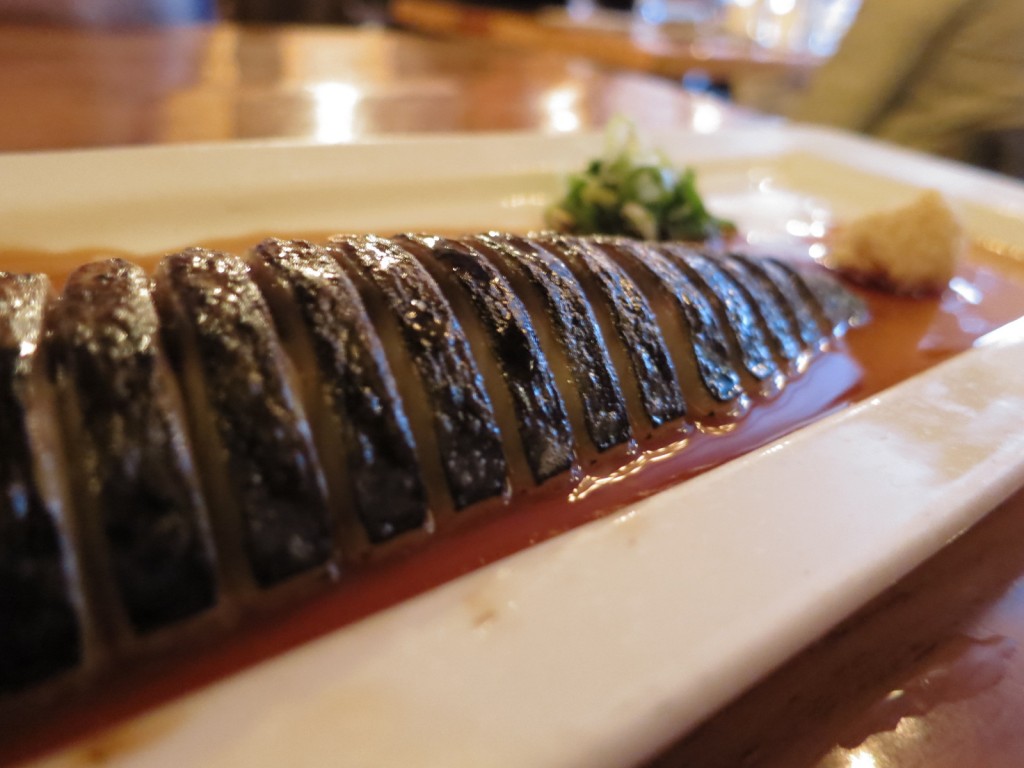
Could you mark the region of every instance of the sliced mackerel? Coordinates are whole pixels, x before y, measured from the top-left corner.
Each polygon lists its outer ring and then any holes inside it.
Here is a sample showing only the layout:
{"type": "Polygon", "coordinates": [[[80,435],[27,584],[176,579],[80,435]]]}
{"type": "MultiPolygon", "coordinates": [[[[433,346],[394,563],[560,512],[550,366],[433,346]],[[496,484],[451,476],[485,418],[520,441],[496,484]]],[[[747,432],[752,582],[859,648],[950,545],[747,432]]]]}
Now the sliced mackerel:
{"type": "Polygon", "coordinates": [[[534,312],[534,324],[542,335],[547,328],[557,342],[556,354],[563,360],[567,372],[564,385],[574,393],[566,397],[567,405],[578,400],[586,433],[599,452],[627,442],[632,438],[624,396],[592,309],[578,281],[566,265],[547,251],[513,235],[494,232],[465,239],[486,256],[515,284],[519,284],[518,294],[525,302],[531,290],[539,293],[543,316],[534,312]]]}
{"type": "MultiPolygon", "coordinates": [[[[476,502],[505,494],[508,489],[508,467],[492,404],[466,337],[446,298],[424,267],[408,252],[392,241],[370,236],[336,238],[331,241],[332,250],[346,269],[358,273],[378,303],[383,302],[398,325],[401,337],[429,404],[436,443],[448,489],[455,509],[462,509],[476,502]]],[[[369,296],[363,296],[368,304],[375,300],[369,296]]]]}
{"type": "Polygon", "coordinates": [[[626,272],[590,239],[546,234],[530,239],[563,259],[583,285],[592,287],[591,301],[598,300],[610,316],[617,340],[622,346],[629,361],[629,366],[639,392],[641,404],[649,425],[656,427],[681,418],[686,414],[686,406],[669,351],[658,327],[648,299],[626,272]]]}
{"type": "Polygon", "coordinates": [[[427,522],[427,500],[412,433],[379,337],[352,282],[325,248],[302,241],[266,240],[248,256],[253,273],[275,317],[285,347],[302,375],[306,404],[324,468],[340,509],[352,508],[370,544],[379,544],[409,530],[420,528],[427,522]]]}
{"type": "Polygon", "coordinates": [[[51,315],[49,344],[59,393],[64,407],[68,464],[75,493],[82,565],[93,577],[88,592],[97,613],[101,634],[123,642],[126,628],[143,635],[199,613],[213,606],[218,591],[206,506],[192,462],[176,380],[171,375],[163,353],[158,318],[152,302],[148,278],[140,267],[119,258],[85,265],[72,273],[51,315]]]}
{"type": "Polygon", "coordinates": [[[617,238],[490,233],[459,237],[342,235],[322,244],[268,239],[243,258],[196,247],[164,258],[151,280],[138,266],[116,259],[86,265],[73,273],[57,301],[43,276],[0,276],[0,718],[40,692],[50,695],[170,645],[230,627],[248,614],[286,604],[355,570],[363,560],[428,541],[437,529],[474,535],[476,521],[535,492],[549,510],[551,497],[624,468],[631,475],[647,465],[647,447],[682,452],[733,430],[751,408],[764,407],[848,328],[867,321],[864,305],[826,272],[778,260],[617,238]]]}
{"type": "Polygon", "coordinates": [[[13,275],[0,272],[0,695],[25,688],[79,665],[83,657],[79,581],[67,529],[67,491],[60,482],[64,469],[55,432],[54,401],[45,374],[43,340],[45,313],[50,300],[50,282],[43,275],[13,275]]]}
{"type": "Polygon", "coordinates": [[[575,460],[574,439],[564,403],[524,305],[500,271],[478,251],[468,244],[431,236],[406,235],[396,238],[396,242],[419,258],[442,287],[449,277],[454,281],[449,296],[460,288],[466,293],[489,340],[490,351],[512,400],[515,425],[534,482],[541,483],[569,469],[575,460]]]}
{"type": "Polygon", "coordinates": [[[245,263],[238,257],[201,249],[190,249],[163,259],[156,273],[156,291],[172,361],[183,386],[189,408],[199,463],[213,512],[214,528],[226,576],[233,586],[251,579],[262,589],[326,564],[334,553],[334,529],[328,511],[325,484],[304,413],[295,392],[289,364],[279,344],[271,314],[245,263]]]}

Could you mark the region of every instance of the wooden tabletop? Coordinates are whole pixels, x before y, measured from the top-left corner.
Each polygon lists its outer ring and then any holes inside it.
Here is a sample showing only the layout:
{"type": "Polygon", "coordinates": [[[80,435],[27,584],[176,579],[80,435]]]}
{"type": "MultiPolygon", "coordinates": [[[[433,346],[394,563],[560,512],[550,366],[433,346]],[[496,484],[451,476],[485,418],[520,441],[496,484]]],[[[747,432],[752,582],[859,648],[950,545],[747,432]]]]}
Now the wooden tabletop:
{"type": "Polygon", "coordinates": [[[271,29],[218,25],[118,32],[84,31],[55,27],[0,27],[0,104],[5,105],[0,123],[0,150],[11,151],[284,137],[334,142],[387,134],[503,130],[567,131],[600,127],[614,114],[628,114],[645,129],[748,119],[739,112],[723,112],[710,100],[691,96],[669,82],[628,72],[616,73],[586,60],[541,51],[524,57],[519,51],[483,42],[457,44],[384,29],[298,27],[271,29]],[[345,122],[324,105],[347,102],[345,122]]]}
{"type": "Polygon", "coordinates": [[[558,50],[586,57],[615,67],[641,71],[677,79],[692,75],[704,76],[717,83],[726,84],[738,77],[754,74],[802,72],[816,66],[821,59],[808,53],[763,48],[747,38],[714,29],[703,35],[689,29],[685,34],[669,34],[634,23],[627,12],[598,10],[579,18],[554,5],[537,11],[521,11],[469,2],[454,2],[450,0],[391,0],[390,13],[397,22],[411,29],[448,36],[476,38],[500,43],[531,51],[558,50]]]}
{"type": "MultiPolygon", "coordinates": [[[[228,25],[119,33],[36,27],[0,27],[0,150],[9,151],[285,137],[333,142],[394,133],[503,130],[572,131],[600,126],[613,114],[625,112],[645,128],[701,123],[704,128],[754,119],[749,115],[687,94],[666,80],[609,71],[590,62],[561,55],[431,39],[381,29],[245,28],[228,25]],[[351,114],[345,121],[325,120],[317,105],[340,94],[349,100],[351,114]]],[[[887,768],[917,766],[933,768],[1017,768],[1024,763],[1024,631],[1024,492],[1019,494],[810,649],[677,744],[655,763],[659,766],[769,766],[781,768],[887,768]]]]}

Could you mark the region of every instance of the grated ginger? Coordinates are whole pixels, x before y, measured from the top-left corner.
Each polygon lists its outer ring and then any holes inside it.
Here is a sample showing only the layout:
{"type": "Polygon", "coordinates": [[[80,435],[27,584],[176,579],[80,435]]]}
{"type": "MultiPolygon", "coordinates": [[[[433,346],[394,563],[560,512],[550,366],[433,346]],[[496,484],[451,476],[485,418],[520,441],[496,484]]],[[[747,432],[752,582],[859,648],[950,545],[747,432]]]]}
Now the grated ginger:
{"type": "Polygon", "coordinates": [[[953,276],[965,245],[966,237],[961,222],[941,194],[935,191],[928,191],[907,205],[866,215],[853,221],[838,232],[826,261],[829,266],[859,281],[903,294],[941,293],[953,276]]]}

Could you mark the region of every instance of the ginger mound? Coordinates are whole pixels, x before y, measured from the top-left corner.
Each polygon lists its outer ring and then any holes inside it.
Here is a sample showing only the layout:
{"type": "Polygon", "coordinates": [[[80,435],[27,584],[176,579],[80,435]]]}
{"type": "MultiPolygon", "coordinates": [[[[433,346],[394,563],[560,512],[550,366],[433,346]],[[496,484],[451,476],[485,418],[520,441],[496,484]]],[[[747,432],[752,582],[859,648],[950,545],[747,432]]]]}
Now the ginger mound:
{"type": "Polygon", "coordinates": [[[956,266],[965,245],[966,237],[961,223],[942,195],[929,190],[907,205],[866,215],[852,222],[839,231],[826,259],[827,265],[856,281],[900,294],[920,295],[941,293],[955,273],[956,266]]]}

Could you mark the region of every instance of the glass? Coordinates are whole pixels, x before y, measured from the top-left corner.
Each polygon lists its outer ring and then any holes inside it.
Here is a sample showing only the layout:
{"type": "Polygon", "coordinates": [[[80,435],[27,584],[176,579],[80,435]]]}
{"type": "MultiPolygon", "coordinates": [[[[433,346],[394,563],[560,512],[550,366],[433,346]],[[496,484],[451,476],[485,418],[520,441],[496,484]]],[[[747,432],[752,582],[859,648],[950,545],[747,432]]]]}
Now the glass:
{"type": "Polygon", "coordinates": [[[570,19],[577,23],[600,24],[616,24],[624,20],[628,22],[633,0],[567,0],[566,7],[566,12],[570,19]]]}
{"type": "Polygon", "coordinates": [[[722,0],[635,0],[633,8],[634,18],[634,32],[640,38],[657,37],[685,41],[691,41],[701,34],[717,27],[722,9],[722,0]]]}
{"type": "Polygon", "coordinates": [[[723,0],[723,25],[731,34],[750,39],[766,49],[809,53],[826,57],[833,53],[859,10],[861,0],[723,0]]]}

